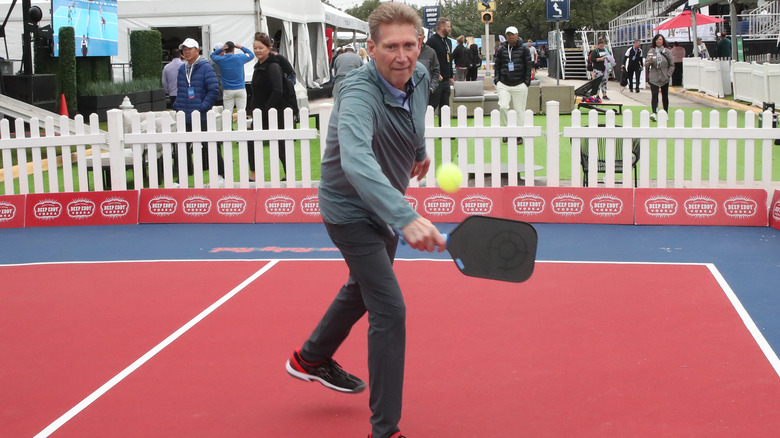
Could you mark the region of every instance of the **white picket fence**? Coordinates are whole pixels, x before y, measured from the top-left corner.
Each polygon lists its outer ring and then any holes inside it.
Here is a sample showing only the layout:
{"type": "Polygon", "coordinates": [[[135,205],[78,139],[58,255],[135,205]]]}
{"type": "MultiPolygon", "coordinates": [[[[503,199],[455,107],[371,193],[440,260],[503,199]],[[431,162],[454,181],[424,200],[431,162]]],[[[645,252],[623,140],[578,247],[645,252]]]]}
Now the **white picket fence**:
{"type": "MultiPolygon", "coordinates": [[[[596,175],[598,139],[606,143],[606,172],[601,183],[606,187],[632,187],[631,168],[628,164],[621,180],[616,180],[615,139],[622,139],[623,157],[630,157],[633,139],[640,141],[639,187],[699,188],[706,182],[709,187],[773,188],[772,164],[774,157],[773,139],[780,138],[780,129],[772,128],[772,116],[768,111],[759,116],[750,111],[745,113],[745,127],[737,128],[737,111],[729,111],[724,128],[718,111],[709,112],[709,127],[703,128],[704,112],[694,112],[690,128],[684,128],[684,113],[679,109],[670,124],[665,113],[661,112],[656,126],[651,126],[647,110],[641,113],[639,126],[632,126],[632,112],[625,109],[622,127],[615,127],[615,114],[610,111],[600,120],[595,110],[589,113],[585,125],[578,109],[572,112],[572,126],[561,127],[558,102],[548,102],[546,110],[546,126],[533,126],[533,114],[527,110],[524,126],[516,126],[516,115],[511,111],[508,126],[501,126],[498,110],[491,113],[489,126],[483,126],[482,109],[475,109],[474,126],[467,126],[466,107],[459,107],[453,127],[449,108],[443,107],[440,126],[435,126],[432,107],[426,114],[426,146],[430,156],[437,160],[435,143],[458,145],[454,157],[449,147],[441,147],[441,161],[456,161],[475,187],[500,187],[504,185],[582,186],[581,151],[585,147],[588,151],[590,175],[596,175]],[[571,147],[571,180],[561,180],[561,149],[571,147]],[[725,179],[720,178],[720,147],[726,147],[725,179]],[[506,163],[494,158],[486,163],[483,155],[487,146],[491,157],[498,157],[506,150],[506,163]],[[537,157],[535,147],[544,135],[546,142],[542,157],[537,157]],[[703,147],[709,145],[709,169],[703,169],[703,147]],[[656,157],[651,157],[651,142],[656,139],[656,157]],[[738,181],[738,163],[743,163],[743,177],[738,181]],[[685,162],[686,148],[690,148],[691,162],[685,162]],[[704,170],[709,172],[708,181],[701,181],[704,170]],[[673,160],[666,159],[669,147],[673,152],[673,160]],[[524,138],[524,146],[515,144],[518,137],[524,138]],[[759,161],[760,177],[754,170],[759,161]],[[469,149],[473,149],[473,161],[469,157],[469,149]],[[686,169],[692,176],[686,180],[686,169]]],[[[67,118],[44,120],[42,136],[40,121],[33,119],[29,126],[29,135],[24,135],[26,126],[17,119],[13,137],[7,120],[0,121],[0,146],[2,195],[53,192],[103,191],[104,186],[99,169],[110,169],[110,190],[140,189],[145,187],[188,187],[188,178],[176,179],[174,174],[187,175],[186,159],[179,160],[178,170],[173,168],[173,152],[186,157],[188,142],[193,144],[193,187],[272,187],[317,187],[312,172],[322,156],[331,109],[328,105],[319,112],[319,131],[306,125],[294,127],[292,114],[288,109],[283,129],[275,126],[275,111],[270,114],[271,126],[266,130],[250,122],[242,111],[234,124],[229,113],[208,112],[206,125],[202,130],[196,115],[192,132],[186,132],[183,114],[109,111],[107,133],[97,131],[97,117],[92,115],[88,127],[81,116],[76,116],[76,135],[55,134],[55,123],[66,124],[67,118]],[[225,179],[218,184],[216,157],[218,143],[224,143],[225,179]],[[287,179],[282,181],[277,144],[286,139],[287,179]],[[252,144],[255,149],[256,183],[250,180],[247,150],[252,144]],[[201,142],[208,148],[209,170],[205,171],[200,152],[201,142]],[[264,172],[263,141],[269,142],[269,172],[264,172]],[[320,154],[315,153],[310,142],[320,138],[320,154]],[[132,184],[128,185],[128,169],[132,170],[132,184]],[[237,143],[237,154],[233,150],[232,143],[237,143]],[[64,172],[61,185],[58,172],[64,172]],[[27,181],[32,174],[32,188],[27,181]]],[[[411,186],[435,187],[435,170],[432,165],[422,182],[412,181],[411,186]]],[[[300,120],[309,121],[308,110],[301,109],[300,120]]],[[[591,177],[589,186],[599,185],[599,178],[591,177]]],[[[259,111],[254,112],[252,120],[261,120],[259,111]]]]}

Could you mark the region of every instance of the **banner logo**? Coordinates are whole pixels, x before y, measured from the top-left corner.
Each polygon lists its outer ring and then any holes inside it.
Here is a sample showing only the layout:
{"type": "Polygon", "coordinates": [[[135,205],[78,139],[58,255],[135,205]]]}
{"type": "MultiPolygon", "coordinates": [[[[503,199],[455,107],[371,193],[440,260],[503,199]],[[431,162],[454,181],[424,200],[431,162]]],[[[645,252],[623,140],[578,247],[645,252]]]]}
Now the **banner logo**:
{"type": "Polygon", "coordinates": [[[461,209],[465,214],[474,215],[485,215],[490,214],[493,208],[493,200],[486,196],[476,195],[472,195],[461,200],[461,209]]]}
{"type": "Polygon", "coordinates": [[[758,205],[755,200],[743,197],[734,197],[724,201],[724,212],[730,217],[744,219],[756,216],[758,209],[758,205]]]}
{"type": "Polygon", "coordinates": [[[217,201],[217,212],[222,215],[227,216],[237,216],[242,214],[246,211],[247,205],[247,201],[239,196],[226,196],[217,201]]]}
{"type": "Polygon", "coordinates": [[[772,215],[774,219],[780,221],[780,201],[779,201],[775,203],[772,208],[772,215]]]}
{"type": "Polygon", "coordinates": [[[182,207],[183,213],[188,215],[195,216],[201,216],[205,215],[209,213],[211,209],[211,202],[208,198],[201,196],[193,196],[188,198],[182,202],[182,207]]]}
{"type": "Polygon", "coordinates": [[[409,205],[416,211],[417,211],[418,207],[418,200],[415,198],[407,194],[408,195],[404,195],[404,198],[409,205]]]}
{"type": "Polygon", "coordinates": [[[702,196],[690,198],[684,202],[684,208],[687,215],[698,218],[713,217],[717,212],[717,202],[710,198],[702,196]]]}
{"type": "Polygon", "coordinates": [[[423,204],[426,213],[433,215],[442,216],[452,214],[455,210],[455,203],[453,199],[447,196],[441,195],[435,195],[426,199],[423,204]]]}
{"type": "Polygon", "coordinates": [[[150,200],[148,205],[150,213],[157,216],[166,216],[171,215],[176,212],[177,206],[177,201],[169,196],[159,196],[150,200]]]}
{"type": "Polygon", "coordinates": [[[278,216],[283,216],[292,214],[294,211],[295,203],[293,199],[282,195],[278,195],[270,198],[265,201],[265,209],[268,214],[278,216]]]}
{"type": "Polygon", "coordinates": [[[16,213],[16,207],[12,204],[4,202],[0,202],[0,222],[10,221],[15,217],[16,213]]]}
{"type": "Polygon", "coordinates": [[[545,206],[545,199],[539,196],[529,194],[516,197],[512,203],[514,211],[519,214],[532,215],[537,215],[543,213],[545,206]]]}
{"type": "Polygon", "coordinates": [[[564,216],[573,216],[581,214],[584,209],[584,201],[579,197],[572,195],[562,195],[554,198],[551,202],[552,211],[556,214],[564,216]]]}
{"type": "Polygon", "coordinates": [[[62,210],[62,206],[59,202],[51,200],[43,201],[36,204],[33,208],[35,218],[42,220],[50,220],[55,219],[60,216],[62,210]]]}
{"type": "Polygon", "coordinates": [[[594,197],[590,202],[590,210],[594,215],[607,217],[619,215],[623,210],[623,201],[616,197],[608,195],[601,195],[603,196],[594,197]]]}
{"type": "Polygon", "coordinates": [[[127,200],[120,198],[111,198],[104,201],[100,204],[100,209],[102,216],[110,218],[117,218],[126,216],[129,212],[130,208],[130,204],[127,200]]]}
{"type": "Polygon", "coordinates": [[[318,201],[318,194],[308,196],[301,200],[301,209],[304,214],[312,216],[319,216],[320,212],[318,201]]]}
{"type": "Polygon", "coordinates": [[[91,217],[95,214],[96,207],[95,203],[89,200],[85,199],[79,199],[71,201],[66,207],[66,210],[69,217],[76,219],[86,219],[91,217]]]}
{"type": "Polygon", "coordinates": [[[661,217],[666,217],[673,216],[677,213],[678,205],[677,201],[671,198],[663,196],[659,196],[648,199],[645,203],[645,210],[650,216],[661,217]]]}

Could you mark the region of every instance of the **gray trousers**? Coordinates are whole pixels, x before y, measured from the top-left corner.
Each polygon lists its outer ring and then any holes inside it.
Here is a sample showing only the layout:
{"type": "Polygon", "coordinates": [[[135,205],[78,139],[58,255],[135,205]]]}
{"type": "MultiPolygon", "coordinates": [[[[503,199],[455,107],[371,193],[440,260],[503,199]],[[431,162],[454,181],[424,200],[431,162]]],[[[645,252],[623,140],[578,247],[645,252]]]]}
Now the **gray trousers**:
{"type": "Polygon", "coordinates": [[[353,325],[367,312],[369,325],[368,336],[368,360],[371,418],[373,438],[385,438],[399,431],[398,424],[401,418],[406,334],[405,322],[406,309],[402,294],[392,266],[399,238],[389,230],[367,223],[336,225],[326,223],[326,228],[331,239],[341,252],[349,268],[350,274],[346,284],[342,287],[320,322],[301,350],[301,354],[306,361],[321,361],[331,358],[350,332],[353,325]]]}

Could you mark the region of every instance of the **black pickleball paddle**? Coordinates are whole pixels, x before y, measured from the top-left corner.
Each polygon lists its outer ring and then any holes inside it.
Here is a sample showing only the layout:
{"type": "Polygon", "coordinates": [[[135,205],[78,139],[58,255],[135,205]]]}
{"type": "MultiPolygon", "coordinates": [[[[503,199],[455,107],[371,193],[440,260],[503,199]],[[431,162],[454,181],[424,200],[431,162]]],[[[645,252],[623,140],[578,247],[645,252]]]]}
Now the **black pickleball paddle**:
{"type": "Polygon", "coordinates": [[[512,282],[522,282],[530,278],[534,269],[538,239],[537,232],[531,224],[520,221],[484,216],[470,216],[459,224],[448,236],[447,250],[461,272],[468,276],[512,282]]]}

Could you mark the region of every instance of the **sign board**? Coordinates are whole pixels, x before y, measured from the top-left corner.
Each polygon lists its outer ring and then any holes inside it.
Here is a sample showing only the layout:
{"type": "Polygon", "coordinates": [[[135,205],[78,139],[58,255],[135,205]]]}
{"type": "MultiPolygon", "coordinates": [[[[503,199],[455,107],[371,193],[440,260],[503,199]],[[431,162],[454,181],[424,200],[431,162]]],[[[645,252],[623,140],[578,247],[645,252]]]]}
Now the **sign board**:
{"type": "Polygon", "coordinates": [[[496,1],[494,0],[478,0],[477,5],[478,12],[479,11],[495,11],[496,9],[496,1]]]}
{"type": "Polygon", "coordinates": [[[547,21],[553,21],[551,22],[562,21],[569,21],[569,17],[570,5],[569,0],[546,0],[546,15],[547,21]]]}
{"type": "Polygon", "coordinates": [[[737,51],[737,61],[742,62],[744,62],[745,59],[744,54],[744,46],[743,37],[742,39],[741,37],[736,39],[737,51]]]}
{"type": "Polygon", "coordinates": [[[437,22],[440,17],[441,11],[440,6],[424,6],[423,9],[423,16],[424,26],[431,29],[435,28],[437,22]]]}

